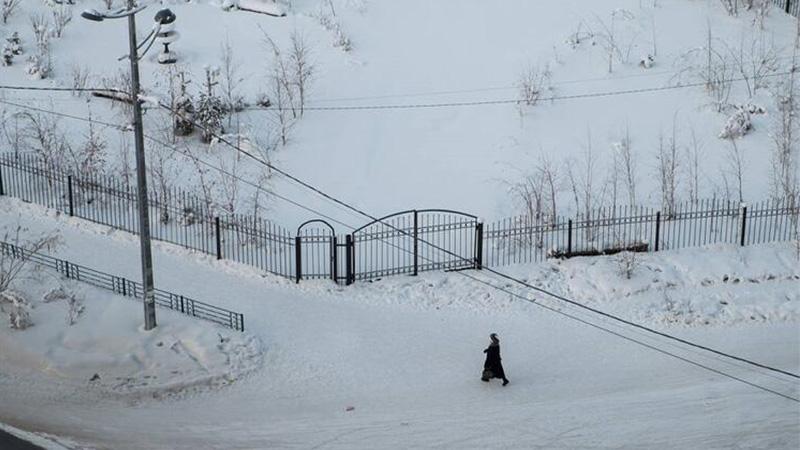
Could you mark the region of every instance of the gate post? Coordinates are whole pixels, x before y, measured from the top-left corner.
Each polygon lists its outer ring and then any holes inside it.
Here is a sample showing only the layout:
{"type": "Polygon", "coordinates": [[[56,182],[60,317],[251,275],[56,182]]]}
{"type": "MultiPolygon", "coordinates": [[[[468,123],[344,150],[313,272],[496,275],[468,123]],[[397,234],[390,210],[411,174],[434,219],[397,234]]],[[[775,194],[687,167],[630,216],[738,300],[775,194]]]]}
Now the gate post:
{"type": "Polygon", "coordinates": [[[746,221],[747,211],[747,207],[746,205],[741,207],[741,229],[740,242],[740,246],[745,246],[746,234],[746,221]]]}
{"type": "Polygon", "coordinates": [[[338,284],[338,263],[337,265],[338,260],[337,256],[338,252],[337,241],[337,237],[334,235],[332,235],[331,240],[331,263],[332,265],[331,270],[332,280],[338,284]]]}
{"type": "Polygon", "coordinates": [[[413,268],[413,275],[416,276],[418,275],[418,211],[414,209],[413,224],[414,228],[413,233],[413,255],[414,259],[413,268]]]}
{"type": "Polygon", "coordinates": [[[220,223],[220,219],[217,215],[214,219],[215,227],[216,246],[216,250],[217,260],[222,260],[221,240],[221,236],[220,229],[221,231],[220,223]]]}
{"type": "Polygon", "coordinates": [[[483,266],[483,223],[479,221],[476,225],[476,236],[475,240],[476,244],[475,255],[475,267],[477,270],[481,270],[483,266]]]}
{"type": "Polygon", "coordinates": [[[660,235],[660,219],[661,213],[659,210],[656,214],[656,219],[655,240],[655,252],[659,251],[660,235]]]}
{"type": "Polygon", "coordinates": [[[353,235],[349,234],[346,237],[346,285],[352,284],[354,280],[353,266],[354,246],[354,242],[353,235]]]}
{"type": "Polygon", "coordinates": [[[295,247],[296,269],[296,283],[300,282],[302,275],[302,271],[301,248],[301,238],[299,235],[295,237],[295,247]]]}
{"type": "Polygon", "coordinates": [[[2,170],[3,166],[4,165],[0,164],[0,196],[1,196],[5,195],[3,179],[2,170]]]}
{"type": "Polygon", "coordinates": [[[73,216],[74,214],[73,197],[73,190],[72,175],[68,175],[67,181],[68,185],[68,193],[69,211],[69,216],[73,216]]]}
{"type": "Polygon", "coordinates": [[[572,253],[572,233],[573,223],[572,219],[568,219],[568,229],[567,250],[567,257],[570,257],[572,253]]]}
{"type": "Polygon", "coordinates": [[[791,0],[786,0],[785,7],[785,12],[788,14],[790,14],[790,8],[791,0]]]}

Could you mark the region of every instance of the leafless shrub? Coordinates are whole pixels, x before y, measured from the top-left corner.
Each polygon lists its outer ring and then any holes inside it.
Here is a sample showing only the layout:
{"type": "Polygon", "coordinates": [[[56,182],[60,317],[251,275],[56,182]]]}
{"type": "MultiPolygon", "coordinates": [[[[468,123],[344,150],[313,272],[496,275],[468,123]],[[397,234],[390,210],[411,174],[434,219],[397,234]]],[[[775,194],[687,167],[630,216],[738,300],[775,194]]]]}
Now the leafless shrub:
{"type": "Polygon", "coordinates": [[[597,159],[593,152],[591,133],[587,128],[587,142],[582,152],[580,160],[571,159],[567,161],[565,168],[566,175],[573,197],[575,208],[578,218],[587,221],[587,226],[585,227],[586,239],[588,242],[594,240],[596,228],[592,223],[593,218],[592,213],[598,206],[598,199],[602,199],[604,192],[595,192],[596,188],[595,183],[597,159]]]}
{"type": "Polygon", "coordinates": [[[756,95],[759,88],[767,87],[767,78],[779,69],[778,54],[772,41],[768,42],[762,30],[756,35],[752,35],[747,43],[743,34],[737,49],[725,46],[730,57],[728,59],[745,83],[750,98],[756,95]]]}
{"type": "Polygon", "coordinates": [[[636,17],[630,11],[623,9],[614,9],[610,15],[610,21],[607,23],[598,16],[595,16],[596,22],[601,30],[593,34],[598,38],[601,45],[606,51],[608,62],[608,73],[613,72],[613,63],[615,59],[624,64],[630,60],[630,53],[633,47],[634,36],[630,38],[629,42],[621,43],[616,28],[617,21],[622,20],[627,21],[632,20],[636,17]]]}
{"type": "Polygon", "coordinates": [[[675,59],[679,69],[673,79],[673,83],[680,84],[686,79],[691,82],[702,82],[712,100],[717,112],[721,112],[727,107],[732,87],[732,79],[735,73],[735,65],[730,56],[730,52],[720,51],[715,47],[723,46],[719,41],[713,38],[711,28],[709,23],[706,46],[690,50],[675,59]]]}
{"type": "Polygon", "coordinates": [[[47,17],[42,14],[30,16],[31,25],[34,33],[36,44],[36,52],[28,58],[27,73],[36,79],[44,79],[48,77],[52,69],[52,61],[50,49],[50,42],[49,23],[47,17]]]}
{"type": "Polygon", "coordinates": [[[551,73],[547,65],[542,69],[534,65],[528,65],[519,76],[516,86],[519,92],[520,99],[518,103],[520,114],[522,115],[525,107],[535,106],[539,99],[546,90],[550,89],[551,73]]]}
{"type": "Polygon", "coordinates": [[[13,15],[22,0],[0,0],[0,16],[2,16],[3,24],[7,24],[8,19],[13,15]]]}
{"type": "Polygon", "coordinates": [[[23,271],[31,261],[31,254],[43,251],[51,251],[60,244],[60,235],[56,233],[45,234],[35,238],[26,238],[22,236],[31,232],[18,223],[10,229],[6,229],[3,235],[3,242],[0,246],[0,292],[4,292],[11,288],[14,283],[24,278],[23,271]],[[25,249],[19,251],[13,247],[25,249]]]}
{"type": "Polygon", "coordinates": [[[76,64],[73,64],[70,70],[71,87],[73,88],[72,94],[76,96],[80,96],[86,88],[90,76],[89,67],[76,64]]]}
{"type": "Polygon", "coordinates": [[[559,174],[555,165],[547,157],[541,157],[538,162],[532,174],[525,175],[522,179],[511,185],[509,190],[515,202],[520,208],[525,221],[524,225],[535,227],[541,231],[534,236],[527,236],[523,243],[528,244],[532,243],[541,248],[543,244],[543,234],[545,227],[555,223],[557,211],[557,186],[559,182],[559,174]]]}
{"type": "Polygon", "coordinates": [[[71,21],[72,19],[72,12],[71,8],[65,5],[56,5],[51,12],[53,21],[53,25],[51,33],[54,38],[61,38],[64,30],[71,21]]]}
{"type": "Polygon", "coordinates": [[[71,146],[65,134],[61,129],[60,123],[57,117],[47,114],[43,114],[24,112],[19,115],[25,119],[25,127],[22,132],[22,141],[26,147],[33,151],[48,170],[55,171],[62,170],[66,164],[66,157],[72,153],[71,146]]]}
{"type": "Polygon", "coordinates": [[[628,251],[622,251],[617,256],[617,262],[619,274],[627,279],[631,279],[638,266],[638,260],[636,252],[628,251]]]}

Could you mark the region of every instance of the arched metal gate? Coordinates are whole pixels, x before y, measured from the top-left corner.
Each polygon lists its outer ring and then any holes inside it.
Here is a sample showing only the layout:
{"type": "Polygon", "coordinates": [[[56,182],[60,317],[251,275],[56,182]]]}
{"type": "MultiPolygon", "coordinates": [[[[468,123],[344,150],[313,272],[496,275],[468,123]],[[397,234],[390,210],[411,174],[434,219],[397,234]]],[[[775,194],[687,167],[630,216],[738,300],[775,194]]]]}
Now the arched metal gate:
{"type": "Polygon", "coordinates": [[[388,275],[407,274],[415,275],[420,272],[434,270],[461,270],[481,267],[482,225],[475,216],[451,210],[427,209],[425,210],[409,210],[389,215],[369,223],[354,231],[347,239],[348,262],[346,280],[348,284],[357,280],[372,279],[388,275]]]}

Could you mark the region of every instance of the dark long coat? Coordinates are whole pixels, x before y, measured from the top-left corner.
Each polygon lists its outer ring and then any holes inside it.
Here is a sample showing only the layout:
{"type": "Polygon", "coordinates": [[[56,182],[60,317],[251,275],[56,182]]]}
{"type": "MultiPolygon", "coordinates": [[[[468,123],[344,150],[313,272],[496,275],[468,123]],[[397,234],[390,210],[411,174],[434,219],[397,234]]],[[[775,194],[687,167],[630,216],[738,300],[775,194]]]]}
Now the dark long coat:
{"type": "Polygon", "coordinates": [[[501,362],[500,349],[499,345],[495,345],[493,344],[483,351],[486,353],[486,360],[483,368],[491,370],[494,378],[505,378],[503,367],[501,362]]]}

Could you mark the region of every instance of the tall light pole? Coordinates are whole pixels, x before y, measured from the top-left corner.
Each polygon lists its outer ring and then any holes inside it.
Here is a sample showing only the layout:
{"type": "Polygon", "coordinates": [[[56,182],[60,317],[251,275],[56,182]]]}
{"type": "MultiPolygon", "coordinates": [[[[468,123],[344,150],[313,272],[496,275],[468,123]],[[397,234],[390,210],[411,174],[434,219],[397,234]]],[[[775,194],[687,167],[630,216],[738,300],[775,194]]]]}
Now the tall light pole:
{"type": "Polygon", "coordinates": [[[144,299],[144,312],[145,330],[150,330],[156,327],[156,319],[154,285],[152,262],[149,211],[147,192],[146,169],[141,105],[139,98],[140,87],[138,63],[140,58],[139,49],[149,41],[151,45],[158,31],[158,26],[145,39],[141,44],[137,44],[136,33],[135,14],[143,10],[144,6],[134,6],[134,0],[128,0],[126,9],[103,13],[93,10],[87,10],[81,14],[83,18],[94,21],[127,17],[129,37],[129,55],[131,74],[131,88],[130,97],[133,107],[133,120],[136,156],[137,186],[137,199],[139,222],[140,248],[144,299]]]}

